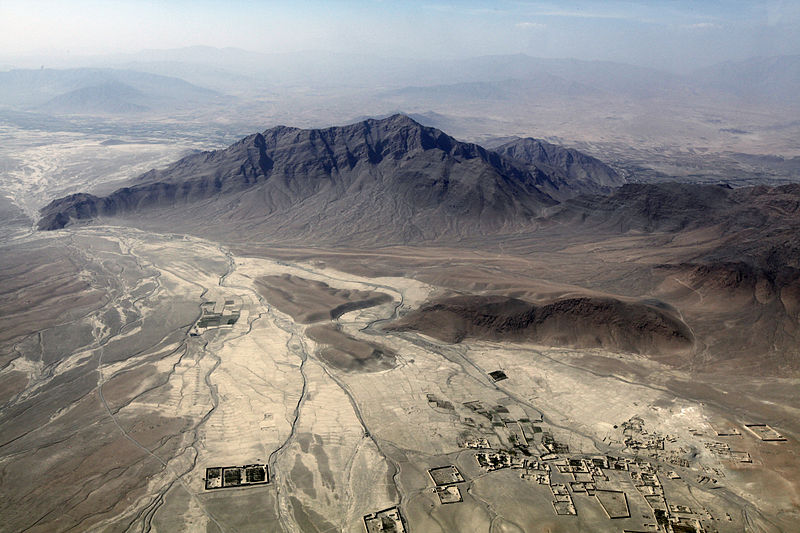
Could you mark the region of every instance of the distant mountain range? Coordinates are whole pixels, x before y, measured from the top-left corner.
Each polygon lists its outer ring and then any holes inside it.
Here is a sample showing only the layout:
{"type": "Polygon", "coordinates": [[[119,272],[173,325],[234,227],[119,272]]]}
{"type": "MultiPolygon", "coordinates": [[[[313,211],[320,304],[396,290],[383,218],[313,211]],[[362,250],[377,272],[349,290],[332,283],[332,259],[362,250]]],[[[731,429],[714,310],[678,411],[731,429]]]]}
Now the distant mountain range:
{"type": "MultiPolygon", "coordinates": [[[[491,98],[513,98],[525,91],[543,96],[622,95],[637,99],[668,95],[688,98],[713,95],[738,98],[751,102],[765,101],[796,106],[796,95],[800,86],[800,56],[756,57],[741,61],[731,61],[683,74],[614,62],[532,57],[524,54],[495,55],[454,59],[385,57],[367,54],[345,54],[321,51],[286,53],[260,53],[231,48],[216,48],[200,46],[169,50],[148,50],[137,53],[46,61],[39,57],[42,62],[83,67],[64,70],[44,69],[50,79],[62,71],[67,79],[81,73],[106,71],[106,78],[89,84],[94,85],[116,80],[142,90],[131,78],[149,75],[184,79],[191,83],[227,93],[258,93],[279,88],[304,87],[365,89],[399,97],[422,97],[449,96],[491,98]]],[[[15,71],[31,78],[35,71],[15,71]]],[[[0,97],[4,97],[3,79],[0,75],[0,97]]],[[[65,87],[61,92],[78,89],[82,86],[65,87]]],[[[42,89],[34,86],[34,93],[42,89]]]]}
{"type": "Polygon", "coordinates": [[[706,91],[717,91],[732,94],[749,101],[756,101],[763,99],[772,102],[792,103],[797,107],[800,90],[800,54],[790,56],[758,57],[736,62],[726,62],[693,72],[689,77],[695,86],[706,91]]]}
{"type": "Polygon", "coordinates": [[[665,97],[676,98],[686,102],[702,99],[720,98],[752,104],[798,106],[797,96],[800,92],[800,56],[783,56],[724,63],[681,75],[657,70],[610,62],[544,59],[517,55],[513,56],[488,56],[460,63],[458,68],[443,65],[440,78],[423,75],[407,86],[386,91],[383,96],[398,102],[414,102],[429,105],[433,102],[450,100],[460,102],[497,102],[514,101],[522,105],[549,99],[611,99],[622,96],[637,101],[665,97]]]}
{"type": "Polygon", "coordinates": [[[195,105],[205,105],[220,101],[222,95],[218,92],[197,86],[178,78],[127,70],[82,68],[61,70],[48,69],[30,70],[13,70],[0,73],[0,104],[28,110],[70,114],[123,114],[180,109],[195,105]]]}
{"type": "MultiPolygon", "coordinates": [[[[746,60],[726,62],[682,75],[656,69],[608,61],[592,61],[534,57],[524,54],[491,55],[451,60],[428,58],[411,59],[363,54],[345,54],[317,51],[290,53],[258,53],[232,48],[190,47],[171,50],[153,50],[105,59],[121,67],[147,71],[151,67],[162,74],[180,71],[179,65],[216,69],[267,81],[272,85],[328,85],[360,87],[381,85],[399,90],[412,91],[423,87],[452,86],[466,90],[465,84],[477,84],[472,90],[476,92],[487,89],[486,84],[504,83],[508,79],[519,85],[533,82],[534,86],[585,91],[611,92],[641,97],[669,94],[690,94],[702,90],[749,97],[768,96],[790,102],[800,81],[800,56],[755,57],[746,60]]],[[[187,68],[182,72],[191,77],[192,71],[187,68]]]]}

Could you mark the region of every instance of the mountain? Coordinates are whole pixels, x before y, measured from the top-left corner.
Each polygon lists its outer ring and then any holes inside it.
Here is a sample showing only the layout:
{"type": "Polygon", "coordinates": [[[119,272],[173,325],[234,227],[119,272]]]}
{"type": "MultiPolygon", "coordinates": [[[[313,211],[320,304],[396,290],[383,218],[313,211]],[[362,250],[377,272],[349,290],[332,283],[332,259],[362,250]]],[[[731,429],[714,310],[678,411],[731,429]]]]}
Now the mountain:
{"type": "Polygon", "coordinates": [[[532,165],[552,176],[560,190],[564,191],[563,195],[556,193],[550,194],[560,200],[575,196],[576,191],[583,193],[607,193],[624,184],[625,180],[617,171],[598,159],[587,155],[577,150],[567,148],[540,140],[531,138],[525,138],[508,142],[493,149],[496,153],[522,163],[532,165]]]}
{"type": "Polygon", "coordinates": [[[638,100],[671,94],[684,96],[689,93],[687,81],[676,75],[658,70],[612,62],[530,57],[524,54],[473,57],[455,61],[421,64],[407,86],[394,88],[383,93],[384,98],[409,105],[423,103],[430,106],[433,102],[464,103],[480,101],[485,105],[490,102],[524,103],[535,106],[543,100],[568,101],[572,99],[595,101],[600,100],[607,101],[621,96],[638,100]]]}
{"type": "Polygon", "coordinates": [[[607,92],[642,97],[653,96],[675,91],[683,87],[683,82],[675,75],[655,69],[608,61],[591,61],[563,58],[546,58],[534,57],[523,54],[483,56],[452,62],[449,67],[443,66],[439,73],[443,78],[457,81],[520,80],[536,81],[543,79],[563,80],[571,84],[601,92],[607,92]]]}
{"type": "Polygon", "coordinates": [[[326,50],[313,50],[283,53],[262,53],[233,48],[219,48],[196,46],[177,49],[147,50],[136,53],[111,56],[103,60],[118,66],[134,65],[143,71],[163,65],[185,70],[188,65],[228,71],[257,78],[276,86],[309,86],[320,87],[343,86],[364,88],[369,86],[398,88],[415,84],[422,86],[515,80],[549,85],[552,81],[560,87],[567,87],[571,84],[580,85],[587,89],[642,94],[660,93],[678,82],[676,76],[653,69],[606,61],[586,61],[571,59],[539,58],[523,54],[489,55],[459,59],[387,57],[365,53],[339,53],[326,50]]]}
{"type": "Polygon", "coordinates": [[[105,83],[84,87],[56,96],[40,107],[41,110],[58,113],[77,114],[123,114],[147,111],[147,106],[136,103],[146,100],[146,96],[140,91],[126,84],[112,81],[105,83]]]}
{"type": "Polygon", "coordinates": [[[670,182],[647,184],[627,184],[609,195],[587,195],[571,199],[563,204],[551,218],[559,223],[578,224],[596,231],[625,233],[630,231],[645,232],[673,232],[716,224],[723,218],[728,218],[736,202],[729,187],[716,185],[700,185],[670,182]]]}
{"type": "Polygon", "coordinates": [[[752,293],[756,285],[761,284],[760,290],[783,292],[782,299],[785,310],[795,319],[800,319],[800,184],[732,188],[728,186],[675,183],[626,184],[607,196],[587,195],[564,201],[550,217],[549,222],[569,226],[584,233],[617,234],[666,234],[677,240],[685,239],[695,247],[684,250],[690,254],[664,268],[689,271],[699,284],[710,280],[714,286],[730,291],[746,290],[752,293]]]}
{"type": "MultiPolygon", "coordinates": [[[[223,91],[256,95],[280,88],[325,88],[346,87],[372,91],[389,100],[430,100],[453,98],[464,101],[481,96],[500,102],[520,97],[602,99],[606,101],[619,97],[635,101],[668,96],[678,98],[684,103],[701,97],[717,99],[730,95],[748,102],[795,105],[800,82],[800,56],[755,57],[740,61],[730,61],[699,69],[685,75],[617,62],[535,57],[524,54],[490,55],[457,59],[384,57],[378,55],[337,53],[321,50],[286,53],[261,53],[232,48],[218,48],[198,46],[178,49],[146,50],[137,53],[87,57],[37,57],[8,59],[9,64],[38,65],[42,63],[70,68],[62,70],[42,69],[42,72],[57,72],[104,71],[150,73],[164,77],[178,77],[223,91]]],[[[38,70],[12,71],[34,73],[38,70]]],[[[60,92],[80,88],[73,86],[60,92]]],[[[0,89],[4,73],[0,73],[0,89]]]]}
{"type": "Polygon", "coordinates": [[[321,88],[344,87],[363,89],[391,90],[409,86],[429,86],[468,83],[493,83],[499,80],[516,80],[547,84],[554,79],[558,83],[575,84],[595,91],[642,95],[662,94],[681,85],[683,81],[676,75],[654,69],[607,61],[584,61],[575,59],[534,57],[524,54],[489,55],[473,57],[443,58],[435,54],[425,57],[410,57],[378,55],[367,53],[342,53],[325,50],[262,53],[227,47],[192,46],[178,49],[145,50],[134,53],[88,56],[8,58],[9,63],[37,67],[42,64],[64,67],[97,67],[139,71],[184,78],[204,86],[225,87],[226,93],[231,84],[224,78],[231,76],[249,80],[249,84],[260,91],[266,88],[307,87],[321,88]]]}
{"type": "MultiPolygon", "coordinates": [[[[455,290],[487,291],[466,302],[435,301],[399,325],[422,331],[433,322],[452,341],[466,335],[588,347],[593,346],[663,355],[669,363],[690,368],[769,373],[796,372],[800,361],[800,185],[737,188],[683,183],[633,183],[614,188],[620,179],[604,164],[577,152],[531,139],[514,139],[493,150],[460,141],[402,115],[324,129],[302,129],[280,126],[249,136],[223,150],[193,154],[165,168],[148,172],[105,197],[83,193],[57,199],[41,210],[40,229],[50,230],[96,219],[158,231],[195,234],[244,247],[274,243],[288,246],[368,248],[396,245],[463,247],[485,250],[487,257],[524,256],[524,279],[555,276],[569,285],[567,290],[531,288],[502,281],[505,266],[487,264],[487,271],[470,279],[470,272],[451,273],[455,290]],[[483,295],[521,300],[484,300],[483,295]]],[[[408,270],[424,272],[416,262],[408,270]]]]}
{"type": "Polygon", "coordinates": [[[532,80],[526,79],[503,79],[499,81],[475,81],[423,86],[410,86],[384,93],[383,97],[399,97],[412,102],[449,101],[472,102],[476,103],[490,101],[512,102],[529,101],[556,95],[563,98],[573,98],[605,96],[606,92],[596,87],[545,73],[532,80]]]}
{"type": "MultiPolygon", "coordinates": [[[[727,185],[708,185],[667,182],[647,184],[626,184],[607,195],[586,195],[566,200],[550,218],[563,224],[576,223],[594,230],[621,232],[678,232],[712,227],[721,234],[728,235],[744,232],[759,232],[774,235],[788,228],[800,227],[800,185],[795,184],[772,187],[765,186],[734,188],[727,185]]],[[[744,245],[744,241],[739,241],[736,246],[744,245]]]]}
{"type": "Polygon", "coordinates": [[[42,209],[38,227],[46,231],[97,218],[119,217],[132,223],[230,239],[338,244],[386,244],[457,241],[461,239],[531,234],[532,230],[554,228],[576,234],[679,234],[702,230],[716,241],[707,241],[704,252],[681,258],[678,263],[715,264],[745,262],[780,285],[786,267],[800,269],[800,186],[738,188],[680,183],[626,184],[612,168],[578,151],[531,139],[515,139],[490,151],[475,144],[460,142],[435,128],[425,127],[402,114],[379,120],[370,119],[342,127],[302,129],[279,126],[245,138],[223,150],[193,154],[165,168],[148,172],[105,197],[82,193],[58,199],[42,209]]]}
{"type": "Polygon", "coordinates": [[[255,86],[258,90],[293,87],[313,87],[317,88],[346,87],[363,89],[368,86],[381,86],[385,84],[408,84],[423,72],[436,72],[435,68],[428,67],[435,61],[414,58],[388,57],[366,54],[341,53],[328,50],[312,50],[292,52],[255,52],[231,47],[219,48],[204,46],[193,46],[175,49],[152,49],[130,54],[119,54],[93,59],[101,64],[121,68],[128,68],[161,74],[180,73],[181,77],[210,86],[249,92],[255,86]],[[247,86],[231,87],[227,78],[232,76],[241,80],[248,79],[247,86]]]}
{"type": "Polygon", "coordinates": [[[690,78],[695,86],[700,90],[721,92],[735,95],[749,102],[765,101],[790,105],[797,108],[797,96],[800,92],[800,55],[788,55],[769,57],[755,57],[740,61],[729,61],[692,72],[690,78]]]}
{"type": "Polygon", "coordinates": [[[128,186],[104,197],[80,194],[56,200],[42,210],[40,229],[57,229],[73,221],[112,216],[141,217],[146,212],[147,223],[188,226],[215,233],[261,235],[268,239],[313,239],[318,242],[342,242],[360,238],[364,242],[408,242],[457,238],[465,235],[509,233],[528,227],[546,208],[557,203],[550,193],[565,195],[563,178],[551,169],[516,161],[473,144],[460,142],[437,129],[426,127],[401,114],[381,120],[366,120],[349,126],[306,130],[281,126],[245,138],[226,149],[190,155],[162,170],[153,170],[139,177],[128,186]]]}
{"type": "Polygon", "coordinates": [[[218,101],[223,96],[214,91],[197,86],[178,78],[128,70],[87,68],[61,70],[55,69],[24,70],[20,69],[0,73],[0,100],[3,104],[20,109],[70,113],[126,113],[160,109],[188,108],[194,105],[218,101]]]}
{"type": "Polygon", "coordinates": [[[762,265],[777,253],[794,266],[800,245],[793,233],[800,225],[798,186],[740,188],[680,183],[627,184],[611,167],[578,151],[533,139],[515,139],[489,151],[475,144],[461,142],[435,128],[425,127],[403,114],[379,120],[370,119],[346,126],[323,129],[302,129],[280,126],[249,136],[223,150],[193,154],[165,168],[147,172],[111,194],[100,197],[84,193],[55,200],[41,211],[39,229],[59,229],[72,222],[117,216],[140,223],[218,236],[326,243],[407,243],[527,233],[538,228],[569,227],[583,233],[676,233],[708,228],[720,236],[737,239],[722,244],[715,260],[730,261],[729,250],[746,250],[762,265]]]}

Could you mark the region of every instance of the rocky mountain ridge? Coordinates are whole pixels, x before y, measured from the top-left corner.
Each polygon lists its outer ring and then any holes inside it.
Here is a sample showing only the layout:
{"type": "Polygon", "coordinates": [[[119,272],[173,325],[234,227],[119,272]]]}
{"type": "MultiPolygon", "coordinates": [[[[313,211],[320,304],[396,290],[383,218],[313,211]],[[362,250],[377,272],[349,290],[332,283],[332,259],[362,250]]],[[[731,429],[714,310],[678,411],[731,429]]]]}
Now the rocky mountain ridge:
{"type": "Polygon", "coordinates": [[[197,221],[198,210],[203,210],[202,221],[218,228],[236,226],[282,238],[313,238],[327,243],[358,236],[381,241],[400,242],[454,238],[467,234],[512,232],[531,225],[549,207],[568,197],[604,189],[609,181],[607,174],[594,184],[591,170],[583,171],[583,179],[569,186],[570,175],[583,163],[570,156],[569,166],[559,167],[563,162],[514,159],[471,143],[463,143],[434,128],[425,127],[401,114],[381,120],[367,120],[348,126],[306,130],[280,126],[247,137],[223,150],[193,154],[161,170],[152,170],[104,198],[83,193],[56,200],[42,210],[39,229],[59,229],[72,222],[112,216],[136,217],[147,211],[147,220],[162,220],[171,224],[197,221]]]}

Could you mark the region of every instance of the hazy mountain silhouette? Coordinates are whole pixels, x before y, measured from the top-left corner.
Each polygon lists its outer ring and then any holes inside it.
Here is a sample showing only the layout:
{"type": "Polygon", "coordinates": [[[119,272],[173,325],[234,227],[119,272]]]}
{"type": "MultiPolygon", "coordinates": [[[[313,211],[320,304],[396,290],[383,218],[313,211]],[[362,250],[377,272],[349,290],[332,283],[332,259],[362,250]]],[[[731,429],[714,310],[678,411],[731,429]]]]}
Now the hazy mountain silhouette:
{"type": "Polygon", "coordinates": [[[146,105],[142,105],[134,102],[143,102],[147,101],[146,95],[129,85],[118,82],[108,82],[102,84],[85,87],[56,96],[39,108],[43,110],[56,113],[123,114],[145,111],[149,109],[146,105]]]}
{"type": "Polygon", "coordinates": [[[0,100],[3,104],[17,108],[62,113],[125,113],[179,108],[211,103],[222,97],[217,92],[194,85],[179,78],[126,70],[81,68],[60,70],[51,69],[31,70],[13,70],[0,73],[0,100]]]}
{"type": "Polygon", "coordinates": [[[800,94],[800,55],[789,55],[770,57],[756,57],[741,61],[729,61],[693,72],[690,77],[696,87],[703,90],[729,93],[750,102],[766,101],[772,103],[788,104],[794,107],[798,106],[798,94],[800,94]]]}

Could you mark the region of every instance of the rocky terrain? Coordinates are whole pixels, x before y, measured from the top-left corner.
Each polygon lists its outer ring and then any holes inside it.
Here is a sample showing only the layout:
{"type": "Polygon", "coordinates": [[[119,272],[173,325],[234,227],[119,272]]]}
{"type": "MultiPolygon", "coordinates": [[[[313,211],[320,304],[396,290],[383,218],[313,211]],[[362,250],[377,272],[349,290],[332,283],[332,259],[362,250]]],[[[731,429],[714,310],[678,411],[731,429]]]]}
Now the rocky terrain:
{"type": "Polygon", "coordinates": [[[498,296],[459,296],[428,303],[390,326],[390,330],[404,331],[409,330],[418,331],[446,342],[457,343],[469,338],[524,342],[554,346],[567,346],[579,348],[604,348],[609,350],[668,355],[677,352],[689,353],[693,347],[694,339],[690,328],[670,311],[638,302],[625,302],[611,298],[575,297],[534,304],[518,299],[498,296]]]}
{"type": "Polygon", "coordinates": [[[508,142],[493,148],[495,152],[512,159],[523,162],[538,168],[549,169],[558,189],[551,193],[554,197],[563,200],[573,197],[577,194],[607,193],[624,184],[626,180],[615,170],[605,163],[579,151],[532,138],[525,138],[508,142]]]}

